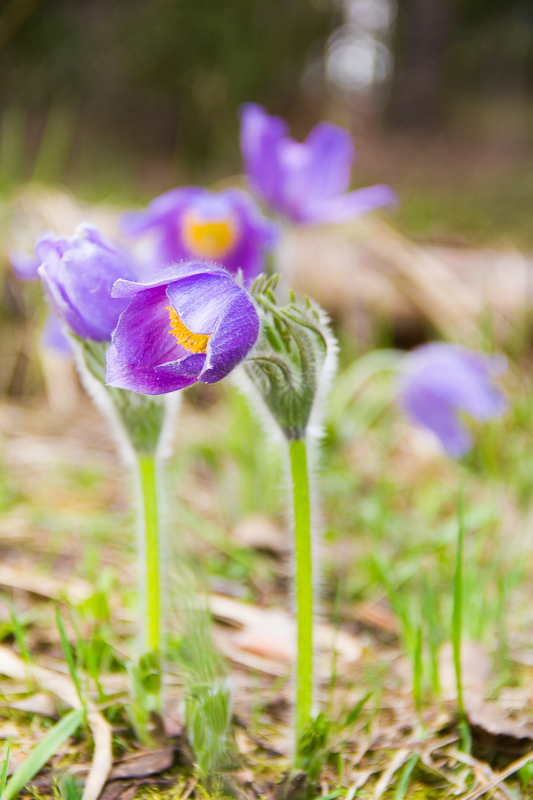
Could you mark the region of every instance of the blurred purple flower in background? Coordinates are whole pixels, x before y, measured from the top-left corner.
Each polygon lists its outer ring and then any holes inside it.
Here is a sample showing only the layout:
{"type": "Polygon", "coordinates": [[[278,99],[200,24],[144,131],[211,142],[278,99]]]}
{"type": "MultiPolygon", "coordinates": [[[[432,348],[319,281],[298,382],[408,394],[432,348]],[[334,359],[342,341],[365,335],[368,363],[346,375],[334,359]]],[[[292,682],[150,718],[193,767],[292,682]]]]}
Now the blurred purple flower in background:
{"type": "Polygon", "coordinates": [[[472,447],[472,437],[458,416],[461,411],[480,421],[486,421],[503,413],[507,406],[505,398],[493,381],[507,369],[506,359],[500,356],[489,356],[477,351],[446,343],[431,343],[420,347],[406,356],[400,383],[399,396],[400,404],[413,421],[431,430],[440,440],[445,450],[450,456],[461,457],[472,447]]]}
{"type": "Polygon", "coordinates": [[[40,261],[38,272],[54,311],[80,338],[98,341],[109,341],[120,314],[129,305],[127,300],[112,298],[111,293],[114,282],[120,278],[135,280],[136,276],[130,257],[115,246],[92,226],[82,224],[70,238],[46,234],[39,239],[35,251],[40,261]]]}
{"type": "Polygon", "coordinates": [[[195,382],[214,383],[226,376],[247,356],[257,339],[259,332],[259,318],[250,296],[225,269],[202,262],[194,261],[165,269],[155,278],[147,282],[117,281],[112,296],[132,301],[121,315],[107,354],[107,385],[152,395],[168,393],[184,388],[195,382]]]}
{"type": "Polygon", "coordinates": [[[387,185],[377,185],[349,192],[351,165],[355,155],[349,132],[329,122],[322,122],[315,126],[303,143],[297,142],[288,135],[288,126],[283,118],[268,115],[261,105],[250,103],[243,106],[241,126],[241,148],[248,178],[253,191],[268,206],[293,222],[305,224],[343,222],[382,206],[393,205],[398,201],[395,192],[387,185]]]}
{"type": "Polygon", "coordinates": [[[144,212],[127,212],[122,219],[122,229],[127,235],[136,236],[151,232],[156,241],[157,259],[163,267],[185,260],[203,259],[221,264],[235,275],[240,268],[248,284],[262,271],[266,251],[274,246],[276,238],[276,226],[263,216],[253,200],[237,188],[214,193],[199,187],[186,187],[170,191],[154,199],[144,212]]]}

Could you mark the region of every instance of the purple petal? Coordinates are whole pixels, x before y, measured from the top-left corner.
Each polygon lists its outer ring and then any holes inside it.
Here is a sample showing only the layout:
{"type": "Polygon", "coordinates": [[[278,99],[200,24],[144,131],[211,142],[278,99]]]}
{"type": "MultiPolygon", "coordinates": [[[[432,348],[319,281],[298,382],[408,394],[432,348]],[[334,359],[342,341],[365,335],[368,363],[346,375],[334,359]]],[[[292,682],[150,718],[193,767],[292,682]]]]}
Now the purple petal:
{"type": "Polygon", "coordinates": [[[461,456],[471,445],[469,434],[458,419],[458,412],[462,411],[481,421],[500,415],[506,409],[506,402],[501,392],[493,385],[493,379],[502,369],[502,359],[487,356],[472,350],[443,343],[433,343],[419,348],[407,356],[400,388],[401,403],[413,420],[431,429],[441,440],[448,453],[461,456]]]}
{"type": "Polygon", "coordinates": [[[221,193],[238,217],[240,226],[240,233],[231,252],[218,259],[233,275],[237,274],[238,270],[242,270],[245,285],[250,285],[257,276],[264,268],[266,251],[271,250],[275,247],[279,237],[279,226],[262,215],[256,203],[243,191],[236,189],[231,189],[221,193]]]}
{"type": "Polygon", "coordinates": [[[185,348],[178,344],[174,336],[170,332],[170,318],[166,306],[170,305],[163,286],[143,291],[133,298],[126,309],[120,316],[117,326],[112,336],[112,340],[121,361],[131,366],[148,367],[179,359],[187,355],[185,348]]]}
{"type": "Polygon", "coordinates": [[[315,205],[310,205],[304,209],[299,221],[305,224],[323,224],[344,222],[370,212],[379,207],[397,205],[398,201],[397,194],[389,186],[381,184],[356,190],[315,205]]]}
{"type": "Polygon", "coordinates": [[[57,265],[61,257],[72,245],[72,240],[67,237],[61,236],[56,236],[51,233],[45,233],[38,240],[35,247],[35,252],[41,263],[48,261],[57,265]]]}
{"type": "Polygon", "coordinates": [[[68,301],[61,287],[50,275],[51,270],[47,269],[45,265],[40,265],[38,273],[54,312],[67,323],[70,328],[81,338],[93,338],[94,331],[87,325],[85,321],[77,311],[68,301]]]}
{"type": "Polygon", "coordinates": [[[220,317],[225,313],[225,307],[239,294],[243,294],[242,290],[228,272],[221,274],[200,273],[181,278],[168,285],[166,293],[181,320],[192,332],[200,334],[212,334],[220,317]]]}
{"type": "Polygon", "coordinates": [[[257,104],[249,103],[242,106],[240,137],[241,149],[248,178],[253,189],[267,204],[276,207],[279,203],[282,184],[282,169],[279,158],[279,144],[287,133],[287,123],[281,118],[268,115],[264,108],[257,104]]]}
{"type": "Polygon", "coordinates": [[[460,421],[454,408],[444,399],[437,394],[421,386],[417,391],[404,395],[404,407],[413,421],[431,430],[440,440],[446,452],[451,456],[457,458],[465,454],[472,447],[472,437],[465,427],[460,421]]]}
{"type": "Polygon", "coordinates": [[[303,143],[298,143],[288,137],[281,142],[279,149],[284,178],[284,198],[295,219],[299,219],[307,208],[324,202],[346,191],[349,186],[351,165],[354,155],[350,132],[328,122],[323,122],[316,125],[303,143]]]}
{"type": "Polygon", "coordinates": [[[41,261],[35,254],[28,254],[23,251],[17,249],[13,249],[9,251],[8,257],[14,273],[17,278],[22,281],[33,281],[38,279],[38,271],[41,261]]]}
{"type": "Polygon", "coordinates": [[[173,221],[178,213],[206,191],[199,187],[181,187],[167,192],[154,199],[148,206],[145,211],[133,211],[123,214],[120,224],[123,233],[130,236],[138,236],[145,233],[154,227],[158,227],[173,221]]]}
{"type": "Polygon", "coordinates": [[[118,298],[132,297],[148,288],[153,288],[166,285],[173,282],[178,279],[192,275],[207,273],[228,276],[227,271],[218,265],[196,260],[182,263],[178,265],[173,265],[161,270],[149,279],[144,281],[135,281],[120,279],[115,282],[112,292],[112,296],[118,298]]]}
{"type": "MultiPolygon", "coordinates": [[[[179,370],[173,371],[173,365],[166,365],[168,369],[137,366],[120,361],[116,347],[112,343],[107,352],[107,365],[106,380],[108,385],[148,395],[156,395],[169,393],[185,388],[195,382],[201,368],[196,362],[190,365],[189,370],[184,366],[180,374],[179,370]]],[[[189,361],[196,357],[192,356],[183,361],[189,361]]]]}
{"type": "Polygon", "coordinates": [[[47,317],[40,336],[40,341],[41,345],[44,349],[52,351],[62,356],[73,357],[71,344],[68,338],[64,333],[62,324],[59,318],[51,311],[47,317]]]}
{"type": "Polygon", "coordinates": [[[115,281],[129,271],[115,253],[88,242],[85,246],[78,249],[72,248],[62,257],[57,274],[57,279],[70,306],[83,320],[91,338],[102,341],[107,340],[117,323],[119,315],[127,306],[128,301],[112,298],[111,291],[115,281]]]}
{"type": "Polygon", "coordinates": [[[241,290],[240,292],[227,307],[221,316],[218,324],[210,338],[207,353],[207,360],[204,370],[200,376],[200,380],[205,383],[214,383],[226,376],[245,358],[253,347],[258,338],[260,326],[259,319],[255,308],[248,294],[241,290]]]}

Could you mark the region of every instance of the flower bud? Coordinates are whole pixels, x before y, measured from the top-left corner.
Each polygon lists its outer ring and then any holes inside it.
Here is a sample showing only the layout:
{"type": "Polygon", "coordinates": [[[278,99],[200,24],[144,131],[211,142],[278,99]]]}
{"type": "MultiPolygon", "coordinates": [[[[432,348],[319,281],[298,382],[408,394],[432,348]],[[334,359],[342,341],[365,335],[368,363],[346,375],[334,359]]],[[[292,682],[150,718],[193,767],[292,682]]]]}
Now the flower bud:
{"type": "Polygon", "coordinates": [[[261,321],[262,336],[253,354],[245,363],[244,368],[261,399],[287,439],[291,440],[303,438],[312,426],[318,422],[317,416],[328,389],[336,361],[337,346],[330,330],[326,315],[319,306],[307,300],[305,304],[297,304],[294,300],[287,306],[279,308],[272,293],[277,278],[267,281],[260,279],[253,292],[261,321]]]}

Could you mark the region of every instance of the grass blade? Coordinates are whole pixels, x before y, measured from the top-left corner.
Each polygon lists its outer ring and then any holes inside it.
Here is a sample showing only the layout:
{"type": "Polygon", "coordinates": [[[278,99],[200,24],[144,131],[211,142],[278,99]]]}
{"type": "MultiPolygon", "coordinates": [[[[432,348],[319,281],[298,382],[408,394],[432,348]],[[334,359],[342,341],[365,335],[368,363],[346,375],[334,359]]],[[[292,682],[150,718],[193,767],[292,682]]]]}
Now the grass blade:
{"type": "Polygon", "coordinates": [[[46,735],[36,746],[18,768],[8,782],[3,795],[3,800],[12,800],[22,788],[26,786],[65,741],[70,736],[74,733],[81,723],[85,714],[85,708],[79,708],[71,711],[62,718],[46,735]]]}
{"type": "Polygon", "coordinates": [[[4,792],[6,784],[9,764],[10,754],[10,740],[8,740],[7,744],[7,748],[6,757],[2,769],[0,776],[0,798],[4,798],[4,792]]]}
{"type": "Polygon", "coordinates": [[[61,645],[64,656],[67,663],[70,675],[76,689],[79,698],[82,705],[86,705],[83,698],[77,669],[75,664],[71,646],[68,640],[58,606],[56,609],[56,621],[60,637],[61,645]]]}
{"type": "Polygon", "coordinates": [[[373,694],[373,692],[369,691],[358,701],[354,708],[350,711],[345,720],[342,724],[342,727],[345,728],[355,724],[359,717],[364,706],[373,694]]]}
{"type": "Polygon", "coordinates": [[[400,776],[394,798],[394,800],[403,800],[407,791],[412,773],[419,759],[419,754],[413,754],[404,767],[400,776]]]}

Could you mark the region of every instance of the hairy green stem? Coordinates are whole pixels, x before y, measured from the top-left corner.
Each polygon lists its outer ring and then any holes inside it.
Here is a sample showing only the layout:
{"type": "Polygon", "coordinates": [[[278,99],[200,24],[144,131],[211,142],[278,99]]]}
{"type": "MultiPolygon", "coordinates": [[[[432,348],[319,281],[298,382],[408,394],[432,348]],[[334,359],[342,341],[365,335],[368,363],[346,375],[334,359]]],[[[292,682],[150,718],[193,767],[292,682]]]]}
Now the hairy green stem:
{"type": "Polygon", "coordinates": [[[158,508],[155,459],[153,455],[141,454],[139,458],[139,467],[142,495],[142,505],[145,564],[143,610],[145,615],[144,634],[144,650],[157,656],[160,650],[160,552],[158,508]]]}
{"type": "Polygon", "coordinates": [[[311,522],[308,469],[306,446],[303,440],[297,439],[290,442],[289,447],[291,465],[294,511],[297,635],[296,692],[295,723],[295,766],[298,766],[298,748],[303,730],[311,720],[313,697],[313,587],[311,522]]]}

